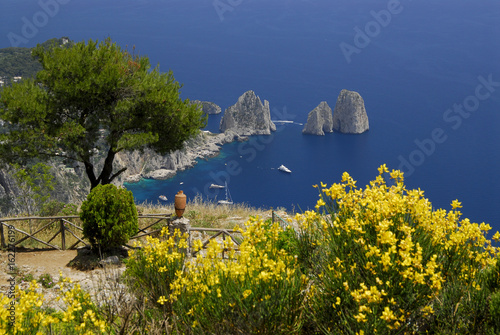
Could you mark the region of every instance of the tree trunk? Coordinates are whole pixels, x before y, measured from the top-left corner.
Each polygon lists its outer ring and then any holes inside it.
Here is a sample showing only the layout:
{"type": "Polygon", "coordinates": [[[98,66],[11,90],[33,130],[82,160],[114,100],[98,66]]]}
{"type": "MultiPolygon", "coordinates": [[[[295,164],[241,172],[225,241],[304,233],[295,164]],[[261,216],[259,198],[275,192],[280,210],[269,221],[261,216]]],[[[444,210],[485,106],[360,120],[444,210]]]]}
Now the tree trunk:
{"type": "Polygon", "coordinates": [[[110,148],[104,162],[104,165],[100,174],[97,179],[94,172],[94,166],[89,162],[84,162],[86,173],[90,181],[91,185],[91,190],[100,184],[104,185],[109,184],[118,176],[128,168],[123,168],[114,174],[113,173],[113,164],[116,152],[110,148]]]}

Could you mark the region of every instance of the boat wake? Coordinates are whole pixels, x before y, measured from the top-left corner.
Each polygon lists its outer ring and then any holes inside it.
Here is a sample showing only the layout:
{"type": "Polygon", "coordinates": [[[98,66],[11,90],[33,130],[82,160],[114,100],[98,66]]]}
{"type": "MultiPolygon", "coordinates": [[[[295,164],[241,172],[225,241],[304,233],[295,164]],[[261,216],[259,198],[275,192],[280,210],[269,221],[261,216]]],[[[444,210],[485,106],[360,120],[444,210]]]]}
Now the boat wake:
{"type": "Polygon", "coordinates": [[[294,121],[288,120],[272,120],[270,121],[276,124],[290,124],[303,125],[303,123],[299,123],[294,121]]]}

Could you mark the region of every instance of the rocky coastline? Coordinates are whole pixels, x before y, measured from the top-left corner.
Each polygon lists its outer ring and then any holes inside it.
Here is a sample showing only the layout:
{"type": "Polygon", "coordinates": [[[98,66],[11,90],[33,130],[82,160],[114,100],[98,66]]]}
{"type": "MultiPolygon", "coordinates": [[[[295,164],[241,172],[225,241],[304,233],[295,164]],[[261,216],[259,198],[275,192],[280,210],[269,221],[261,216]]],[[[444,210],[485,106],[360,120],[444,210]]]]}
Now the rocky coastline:
{"type": "Polygon", "coordinates": [[[117,179],[117,184],[130,183],[138,182],[144,179],[149,179],[162,180],[171,178],[178,172],[192,167],[197,164],[197,159],[207,159],[218,155],[222,145],[237,140],[242,141],[246,138],[239,136],[233,132],[229,131],[219,134],[215,134],[208,131],[202,131],[196,137],[186,142],[184,148],[163,156],[157,154],[150,150],[144,150],[142,153],[138,151],[118,154],[115,161],[115,169],[117,170],[124,166],[128,169],[117,179]]]}

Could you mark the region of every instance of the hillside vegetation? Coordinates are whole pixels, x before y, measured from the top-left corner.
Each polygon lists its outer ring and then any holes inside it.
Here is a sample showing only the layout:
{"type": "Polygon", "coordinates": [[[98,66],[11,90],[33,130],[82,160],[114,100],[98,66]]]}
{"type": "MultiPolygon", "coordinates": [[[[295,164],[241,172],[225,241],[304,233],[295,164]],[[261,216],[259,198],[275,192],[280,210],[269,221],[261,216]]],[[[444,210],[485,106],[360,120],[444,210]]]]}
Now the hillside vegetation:
{"type": "MultiPolygon", "coordinates": [[[[34,77],[36,73],[42,69],[41,64],[35,59],[31,55],[32,48],[12,47],[0,49],[0,79],[3,78],[8,83],[10,83],[14,77],[24,77],[22,78],[34,77]]],[[[41,44],[45,48],[47,48],[56,45],[60,46],[65,45],[72,45],[68,38],[63,37],[58,39],[57,38],[51,39],[41,44]]]]}

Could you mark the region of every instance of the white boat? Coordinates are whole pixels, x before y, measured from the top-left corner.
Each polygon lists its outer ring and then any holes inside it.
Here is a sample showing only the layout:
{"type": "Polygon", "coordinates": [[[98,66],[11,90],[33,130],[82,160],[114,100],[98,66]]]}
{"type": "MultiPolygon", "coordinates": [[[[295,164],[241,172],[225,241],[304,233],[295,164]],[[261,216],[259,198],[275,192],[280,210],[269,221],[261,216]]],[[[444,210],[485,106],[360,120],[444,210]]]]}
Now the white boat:
{"type": "Polygon", "coordinates": [[[215,184],[211,184],[209,188],[214,189],[223,189],[226,187],[221,185],[215,184]]]}
{"type": "Polygon", "coordinates": [[[282,165],[277,169],[279,170],[287,173],[291,173],[291,170],[286,167],[283,165],[282,165]]]}
{"type": "Polygon", "coordinates": [[[226,191],[226,199],[224,200],[219,200],[218,203],[220,205],[232,205],[233,203],[233,201],[229,192],[229,190],[227,186],[227,182],[226,182],[224,187],[226,191]]]}
{"type": "Polygon", "coordinates": [[[167,201],[168,200],[166,196],[164,195],[160,195],[159,198],[160,200],[167,201]]]}

